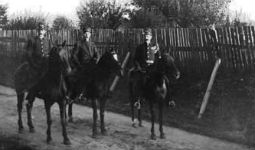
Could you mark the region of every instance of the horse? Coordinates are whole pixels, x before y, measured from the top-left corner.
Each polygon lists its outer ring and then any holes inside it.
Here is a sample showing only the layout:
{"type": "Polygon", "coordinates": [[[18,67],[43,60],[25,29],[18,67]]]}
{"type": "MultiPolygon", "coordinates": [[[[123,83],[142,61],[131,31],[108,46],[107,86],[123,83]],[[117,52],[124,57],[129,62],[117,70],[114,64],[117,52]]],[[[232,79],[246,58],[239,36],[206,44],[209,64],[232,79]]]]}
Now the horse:
{"type": "Polygon", "coordinates": [[[56,102],[58,103],[60,111],[60,115],[62,127],[63,137],[64,138],[63,143],[67,145],[71,144],[71,143],[67,135],[66,126],[65,116],[65,112],[67,101],[65,97],[67,95],[67,91],[65,78],[65,74],[70,71],[69,66],[64,62],[61,53],[66,50],[62,47],[54,47],[50,50],[49,55],[47,59],[48,64],[47,70],[43,77],[39,81],[32,85],[28,86],[22,86],[19,84],[29,82],[28,78],[25,77],[22,79],[26,81],[21,81],[25,71],[29,75],[29,70],[24,71],[24,67],[28,66],[26,62],[16,69],[14,77],[15,89],[17,94],[18,108],[18,112],[19,116],[18,120],[19,132],[22,132],[24,128],[23,126],[21,114],[22,112],[22,107],[24,99],[25,93],[27,93],[26,100],[27,98],[27,105],[26,103],[27,112],[28,124],[30,132],[35,132],[34,127],[32,121],[31,113],[34,101],[36,97],[44,100],[47,119],[47,143],[50,143],[52,141],[51,132],[51,126],[52,122],[50,110],[52,105],[56,102]]]}
{"type": "Polygon", "coordinates": [[[131,110],[131,118],[134,126],[134,109],[135,105],[138,106],[138,114],[139,126],[142,126],[141,111],[141,101],[144,100],[149,103],[149,105],[151,116],[151,139],[156,139],[154,128],[154,104],[158,104],[159,116],[159,124],[160,138],[165,138],[165,134],[164,134],[162,125],[163,123],[163,109],[166,104],[171,103],[166,98],[168,93],[169,89],[168,89],[170,82],[169,78],[172,77],[176,79],[180,78],[180,73],[174,62],[174,59],[167,53],[163,54],[162,53],[162,57],[156,60],[154,64],[150,67],[150,71],[146,72],[146,73],[139,70],[133,70],[129,72],[129,82],[128,80],[129,88],[129,95],[131,110]]]}
{"type": "MultiPolygon", "coordinates": [[[[123,73],[121,67],[120,63],[118,61],[117,56],[115,51],[106,51],[101,57],[97,63],[95,61],[91,60],[91,62],[84,67],[81,68],[85,68],[79,73],[77,81],[82,85],[80,92],[82,91],[85,98],[86,98],[92,102],[93,113],[93,117],[92,136],[94,139],[97,135],[97,120],[98,116],[97,111],[97,102],[99,103],[101,128],[101,133],[104,135],[108,134],[107,133],[105,127],[104,121],[104,117],[105,105],[107,100],[111,95],[112,94],[109,90],[114,77],[115,76],[117,75],[122,76],[123,73]]],[[[69,104],[69,107],[68,112],[69,118],[72,118],[72,104],[69,104]]]]}

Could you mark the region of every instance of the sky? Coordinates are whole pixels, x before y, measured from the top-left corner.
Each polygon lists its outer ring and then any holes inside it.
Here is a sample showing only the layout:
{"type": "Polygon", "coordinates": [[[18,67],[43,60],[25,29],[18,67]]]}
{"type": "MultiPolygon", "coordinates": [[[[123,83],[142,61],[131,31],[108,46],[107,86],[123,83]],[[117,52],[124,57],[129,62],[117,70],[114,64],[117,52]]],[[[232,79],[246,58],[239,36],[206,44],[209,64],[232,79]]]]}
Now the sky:
{"type": "Polygon", "coordinates": [[[230,5],[230,10],[236,11],[234,10],[241,11],[247,15],[248,15],[248,16],[251,20],[255,21],[255,0],[233,0],[233,1],[230,5]]]}
{"type": "Polygon", "coordinates": [[[0,0],[0,4],[7,4],[8,6],[8,16],[13,17],[11,16],[16,16],[20,14],[32,14],[30,13],[42,14],[47,17],[47,19],[53,20],[53,18],[59,15],[63,15],[66,16],[74,21],[78,20],[77,19],[76,12],[77,5],[78,7],[80,3],[80,0],[0,0]]]}
{"type": "MultiPolygon", "coordinates": [[[[0,0],[0,4],[7,4],[9,8],[8,9],[8,16],[15,16],[21,14],[25,14],[40,13],[48,17],[46,18],[52,21],[56,16],[61,15],[67,16],[68,18],[73,20],[74,24],[78,19],[76,15],[76,10],[79,5],[81,1],[87,1],[85,0],[0,0]]],[[[230,10],[235,11],[235,10],[240,11],[241,9],[243,13],[247,14],[249,18],[255,21],[255,0],[233,0],[233,1],[230,6],[230,10]]],[[[120,3],[124,1],[124,2],[131,1],[129,0],[118,0],[116,1],[120,3]]]]}

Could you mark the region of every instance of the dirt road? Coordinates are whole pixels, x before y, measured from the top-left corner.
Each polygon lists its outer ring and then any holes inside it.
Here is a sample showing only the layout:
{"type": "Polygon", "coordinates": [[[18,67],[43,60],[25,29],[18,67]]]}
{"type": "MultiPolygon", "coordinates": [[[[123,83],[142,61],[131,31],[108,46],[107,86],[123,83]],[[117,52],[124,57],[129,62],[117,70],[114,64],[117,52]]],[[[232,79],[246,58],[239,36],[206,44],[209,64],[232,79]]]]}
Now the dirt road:
{"type": "MultiPolygon", "coordinates": [[[[21,134],[18,133],[17,120],[16,96],[14,91],[12,89],[0,86],[0,135],[7,136],[5,137],[16,139],[18,143],[22,143],[35,149],[46,150],[48,149],[53,150],[68,150],[72,149],[77,150],[249,150],[255,149],[246,146],[228,142],[191,133],[174,128],[164,126],[164,130],[167,137],[164,139],[150,140],[150,123],[144,121],[144,127],[136,128],[132,128],[130,118],[122,115],[106,112],[105,116],[106,126],[108,130],[108,136],[99,136],[95,139],[91,138],[92,130],[91,131],[92,123],[92,112],[91,108],[77,105],[74,105],[74,123],[69,123],[67,128],[70,140],[71,140],[72,144],[71,146],[66,146],[62,144],[62,136],[58,105],[54,104],[52,108],[52,117],[53,121],[52,128],[52,133],[53,143],[49,144],[46,143],[46,117],[43,100],[36,99],[32,112],[33,116],[33,120],[36,131],[35,133],[29,133],[28,128],[26,125],[26,111],[23,106],[23,122],[25,126],[25,132],[21,134]]],[[[158,130],[156,130],[156,135],[159,135],[158,130]]]]}

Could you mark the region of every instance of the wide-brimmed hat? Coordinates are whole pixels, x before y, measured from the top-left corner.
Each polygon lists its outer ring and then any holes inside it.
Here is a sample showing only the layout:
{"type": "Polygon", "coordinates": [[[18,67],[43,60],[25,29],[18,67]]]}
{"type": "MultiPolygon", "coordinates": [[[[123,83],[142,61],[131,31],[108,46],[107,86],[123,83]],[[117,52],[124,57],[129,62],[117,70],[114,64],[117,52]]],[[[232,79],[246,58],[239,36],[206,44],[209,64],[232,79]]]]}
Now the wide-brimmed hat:
{"type": "Polygon", "coordinates": [[[143,34],[146,35],[152,35],[152,29],[151,28],[148,28],[144,29],[144,30],[143,34]]]}

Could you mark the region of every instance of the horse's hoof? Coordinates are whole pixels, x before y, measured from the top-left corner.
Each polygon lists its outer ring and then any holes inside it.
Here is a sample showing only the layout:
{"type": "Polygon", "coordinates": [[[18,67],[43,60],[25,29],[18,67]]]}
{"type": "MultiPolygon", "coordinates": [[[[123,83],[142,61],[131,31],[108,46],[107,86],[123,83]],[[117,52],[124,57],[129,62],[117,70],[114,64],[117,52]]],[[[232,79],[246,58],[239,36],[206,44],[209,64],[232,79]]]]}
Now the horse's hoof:
{"type": "Polygon", "coordinates": [[[132,127],[136,128],[136,123],[132,123],[132,127]]]}
{"type": "Polygon", "coordinates": [[[69,118],[68,121],[69,123],[73,123],[73,118],[69,118]]]}
{"type": "Polygon", "coordinates": [[[31,128],[29,129],[30,133],[35,133],[35,129],[33,128],[31,128]]]}
{"type": "Polygon", "coordinates": [[[163,132],[160,136],[161,139],[166,139],[166,137],[164,133],[163,132]]]}
{"type": "Polygon", "coordinates": [[[71,145],[71,143],[69,139],[65,139],[63,142],[63,144],[67,145],[71,145]]]}
{"type": "Polygon", "coordinates": [[[156,140],[156,137],[154,133],[152,136],[151,134],[151,139],[154,140],[156,140]]]}
{"type": "Polygon", "coordinates": [[[97,138],[97,134],[92,134],[92,138],[96,139],[97,138]]]}
{"type": "Polygon", "coordinates": [[[47,143],[48,144],[52,143],[52,138],[51,137],[47,137],[47,141],[46,139],[47,143]]]}
{"type": "Polygon", "coordinates": [[[24,133],[24,128],[23,127],[19,127],[18,132],[20,133],[24,133]]]}
{"type": "Polygon", "coordinates": [[[102,135],[107,136],[108,134],[107,129],[106,131],[105,129],[101,131],[102,135]]]}

